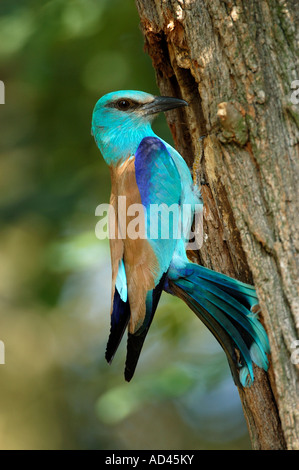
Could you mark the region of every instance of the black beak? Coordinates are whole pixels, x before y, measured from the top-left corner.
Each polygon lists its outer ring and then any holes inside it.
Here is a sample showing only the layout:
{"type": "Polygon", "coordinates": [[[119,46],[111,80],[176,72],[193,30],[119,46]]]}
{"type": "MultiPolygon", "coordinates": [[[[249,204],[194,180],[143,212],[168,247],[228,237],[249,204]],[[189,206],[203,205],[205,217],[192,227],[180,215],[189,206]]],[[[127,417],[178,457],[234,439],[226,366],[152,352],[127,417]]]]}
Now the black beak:
{"type": "Polygon", "coordinates": [[[150,102],[143,105],[142,108],[143,113],[145,116],[155,114],[177,108],[179,107],[188,106],[188,103],[184,100],[172,97],[158,96],[156,96],[154,100],[150,102]]]}

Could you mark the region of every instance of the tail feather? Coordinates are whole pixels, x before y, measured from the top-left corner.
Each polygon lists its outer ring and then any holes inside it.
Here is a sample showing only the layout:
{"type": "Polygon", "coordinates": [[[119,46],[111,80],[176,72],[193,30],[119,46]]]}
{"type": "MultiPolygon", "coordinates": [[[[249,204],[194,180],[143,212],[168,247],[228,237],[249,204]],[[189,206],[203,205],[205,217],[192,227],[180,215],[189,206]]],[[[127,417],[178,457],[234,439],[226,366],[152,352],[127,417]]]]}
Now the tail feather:
{"type": "Polygon", "coordinates": [[[201,280],[202,285],[206,290],[206,294],[211,300],[213,304],[221,309],[242,326],[247,333],[253,337],[258,348],[255,353],[255,357],[256,359],[259,355],[263,360],[258,359],[265,367],[269,364],[265,353],[265,349],[268,350],[269,346],[267,337],[264,329],[253,313],[249,312],[244,305],[223,290],[220,289],[216,286],[211,286],[208,282],[201,280]]]}
{"type": "Polygon", "coordinates": [[[240,300],[246,306],[250,308],[258,302],[255,289],[254,287],[250,285],[229,277],[223,274],[195,264],[194,263],[190,263],[192,266],[192,272],[196,276],[197,274],[200,278],[211,282],[212,283],[217,285],[224,290],[229,293],[235,298],[240,300]]]}
{"type": "Polygon", "coordinates": [[[146,315],[143,323],[136,332],[132,334],[128,332],[127,351],[126,361],[125,368],[125,380],[130,381],[134,374],[139,358],[143,345],[152,321],[160,298],[165,280],[166,276],[166,273],[164,273],[161,278],[160,282],[158,284],[153,290],[148,292],[146,302],[146,315]]]}
{"type": "Polygon", "coordinates": [[[179,269],[170,268],[168,275],[168,291],[184,300],[187,304],[212,332],[227,354],[230,366],[234,373],[243,386],[251,385],[254,379],[253,363],[267,371],[268,365],[269,342],[265,330],[251,309],[258,301],[255,290],[252,286],[243,283],[224,275],[192,263],[188,263],[186,267],[179,269]]]}
{"type": "MultiPolygon", "coordinates": [[[[240,352],[246,363],[249,367],[248,368],[252,382],[254,378],[251,358],[249,349],[237,328],[235,327],[234,323],[230,321],[228,317],[225,313],[221,308],[217,308],[209,299],[208,292],[202,289],[197,286],[197,290],[196,294],[194,293],[188,292],[188,287],[186,290],[195,302],[195,313],[198,313],[198,307],[201,307],[199,311],[201,317],[204,311],[213,316],[213,317],[230,335],[233,339],[236,346],[240,352]]],[[[184,289],[184,286],[182,286],[182,282],[177,281],[176,285],[184,289]]],[[[186,289],[186,282],[185,287],[186,289]]]]}
{"type": "Polygon", "coordinates": [[[111,315],[111,323],[110,332],[106,349],[105,357],[108,363],[112,364],[111,363],[117,350],[121,340],[123,336],[130,318],[130,308],[129,301],[124,302],[121,298],[119,293],[117,289],[115,289],[114,297],[113,302],[113,307],[111,315]]]}
{"type": "MultiPolygon", "coordinates": [[[[188,295],[183,291],[179,292],[176,286],[172,285],[172,294],[177,296],[186,302],[186,303],[194,312],[212,333],[220,344],[225,352],[227,356],[228,362],[233,376],[236,384],[240,382],[239,375],[236,365],[239,360],[239,358],[236,353],[235,344],[233,343],[229,334],[209,313],[200,307],[197,303],[192,301],[188,295]]],[[[249,370],[246,375],[247,377],[249,370]]]]}

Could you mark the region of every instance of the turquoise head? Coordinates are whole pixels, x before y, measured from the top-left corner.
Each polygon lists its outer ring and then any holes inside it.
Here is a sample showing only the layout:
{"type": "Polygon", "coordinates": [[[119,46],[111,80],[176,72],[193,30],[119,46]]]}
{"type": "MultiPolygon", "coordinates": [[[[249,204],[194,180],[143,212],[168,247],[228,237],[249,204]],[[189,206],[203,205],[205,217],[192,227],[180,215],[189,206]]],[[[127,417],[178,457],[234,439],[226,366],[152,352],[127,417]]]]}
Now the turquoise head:
{"type": "Polygon", "coordinates": [[[151,124],[155,116],[160,112],[187,105],[185,101],[180,99],[169,97],[161,97],[139,91],[125,90],[108,93],[99,99],[94,108],[92,118],[92,133],[99,148],[105,160],[108,165],[115,165],[125,160],[135,153],[141,141],[145,137],[155,135],[151,127],[151,124]]]}

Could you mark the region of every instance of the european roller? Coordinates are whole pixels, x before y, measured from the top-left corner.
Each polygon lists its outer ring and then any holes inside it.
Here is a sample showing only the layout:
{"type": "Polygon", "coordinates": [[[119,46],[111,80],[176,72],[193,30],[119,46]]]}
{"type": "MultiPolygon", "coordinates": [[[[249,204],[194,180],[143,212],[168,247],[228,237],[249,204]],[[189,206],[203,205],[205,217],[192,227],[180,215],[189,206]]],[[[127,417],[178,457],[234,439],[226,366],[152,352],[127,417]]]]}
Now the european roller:
{"type": "MultiPolygon", "coordinates": [[[[140,354],[163,290],[183,300],[212,332],[226,353],[235,381],[243,386],[250,386],[254,379],[253,363],[267,371],[268,365],[269,342],[266,333],[253,308],[259,302],[254,287],[189,261],[186,252],[193,219],[202,202],[198,188],[194,186],[190,170],[181,155],[171,146],[155,134],[150,124],[158,113],[188,105],[185,101],[177,98],[156,96],[144,92],[128,90],[109,93],[99,99],[94,108],[92,119],[92,133],[105,161],[110,169],[112,218],[118,228],[117,236],[110,238],[112,277],[111,327],[106,352],[106,360],[111,363],[126,329],[128,330],[125,380],[130,381],[134,373],[140,354]],[[143,218],[145,237],[131,237],[121,232],[119,221],[124,216],[119,212],[117,200],[120,196],[126,199],[126,210],[134,204],[140,204],[144,209],[143,218]],[[160,216],[152,220],[150,209],[155,205],[174,208],[169,237],[162,236],[161,228],[152,226],[163,222],[160,216]],[[184,206],[192,209],[184,212],[184,206]]],[[[127,217],[126,224],[130,223],[133,217],[127,217]]]]}

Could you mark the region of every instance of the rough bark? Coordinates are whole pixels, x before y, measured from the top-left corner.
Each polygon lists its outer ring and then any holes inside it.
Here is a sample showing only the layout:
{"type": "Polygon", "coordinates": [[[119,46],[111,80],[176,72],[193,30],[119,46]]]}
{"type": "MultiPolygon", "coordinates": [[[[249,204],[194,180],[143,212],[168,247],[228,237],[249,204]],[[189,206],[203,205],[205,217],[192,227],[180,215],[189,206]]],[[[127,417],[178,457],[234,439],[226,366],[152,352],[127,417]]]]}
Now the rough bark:
{"type": "Polygon", "coordinates": [[[253,387],[239,391],[252,442],[253,449],[299,449],[299,414],[296,388],[298,384],[298,366],[291,359],[299,334],[298,255],[299,241],[298,180],[299,106],[291,102],[292,82],[299,78],[298,60],[296,54],[298,47],[298,8],[295,1],[267,0],[228,1],[212,0],[136,0],[147,52],[151,56],[161,94],[180,97],[189,102],[190,106],[168,113],[168,121],[177,147],[192,169],[195,160],[200,165],[194,176],[201,186],[205,206],[204,213],[205,242],[198,256],[199,263],[247,282],[254,282],[262,310],[261,318],[269,335],[271,350],[271,364],[268,374],[257,368],[253,387]]]}

